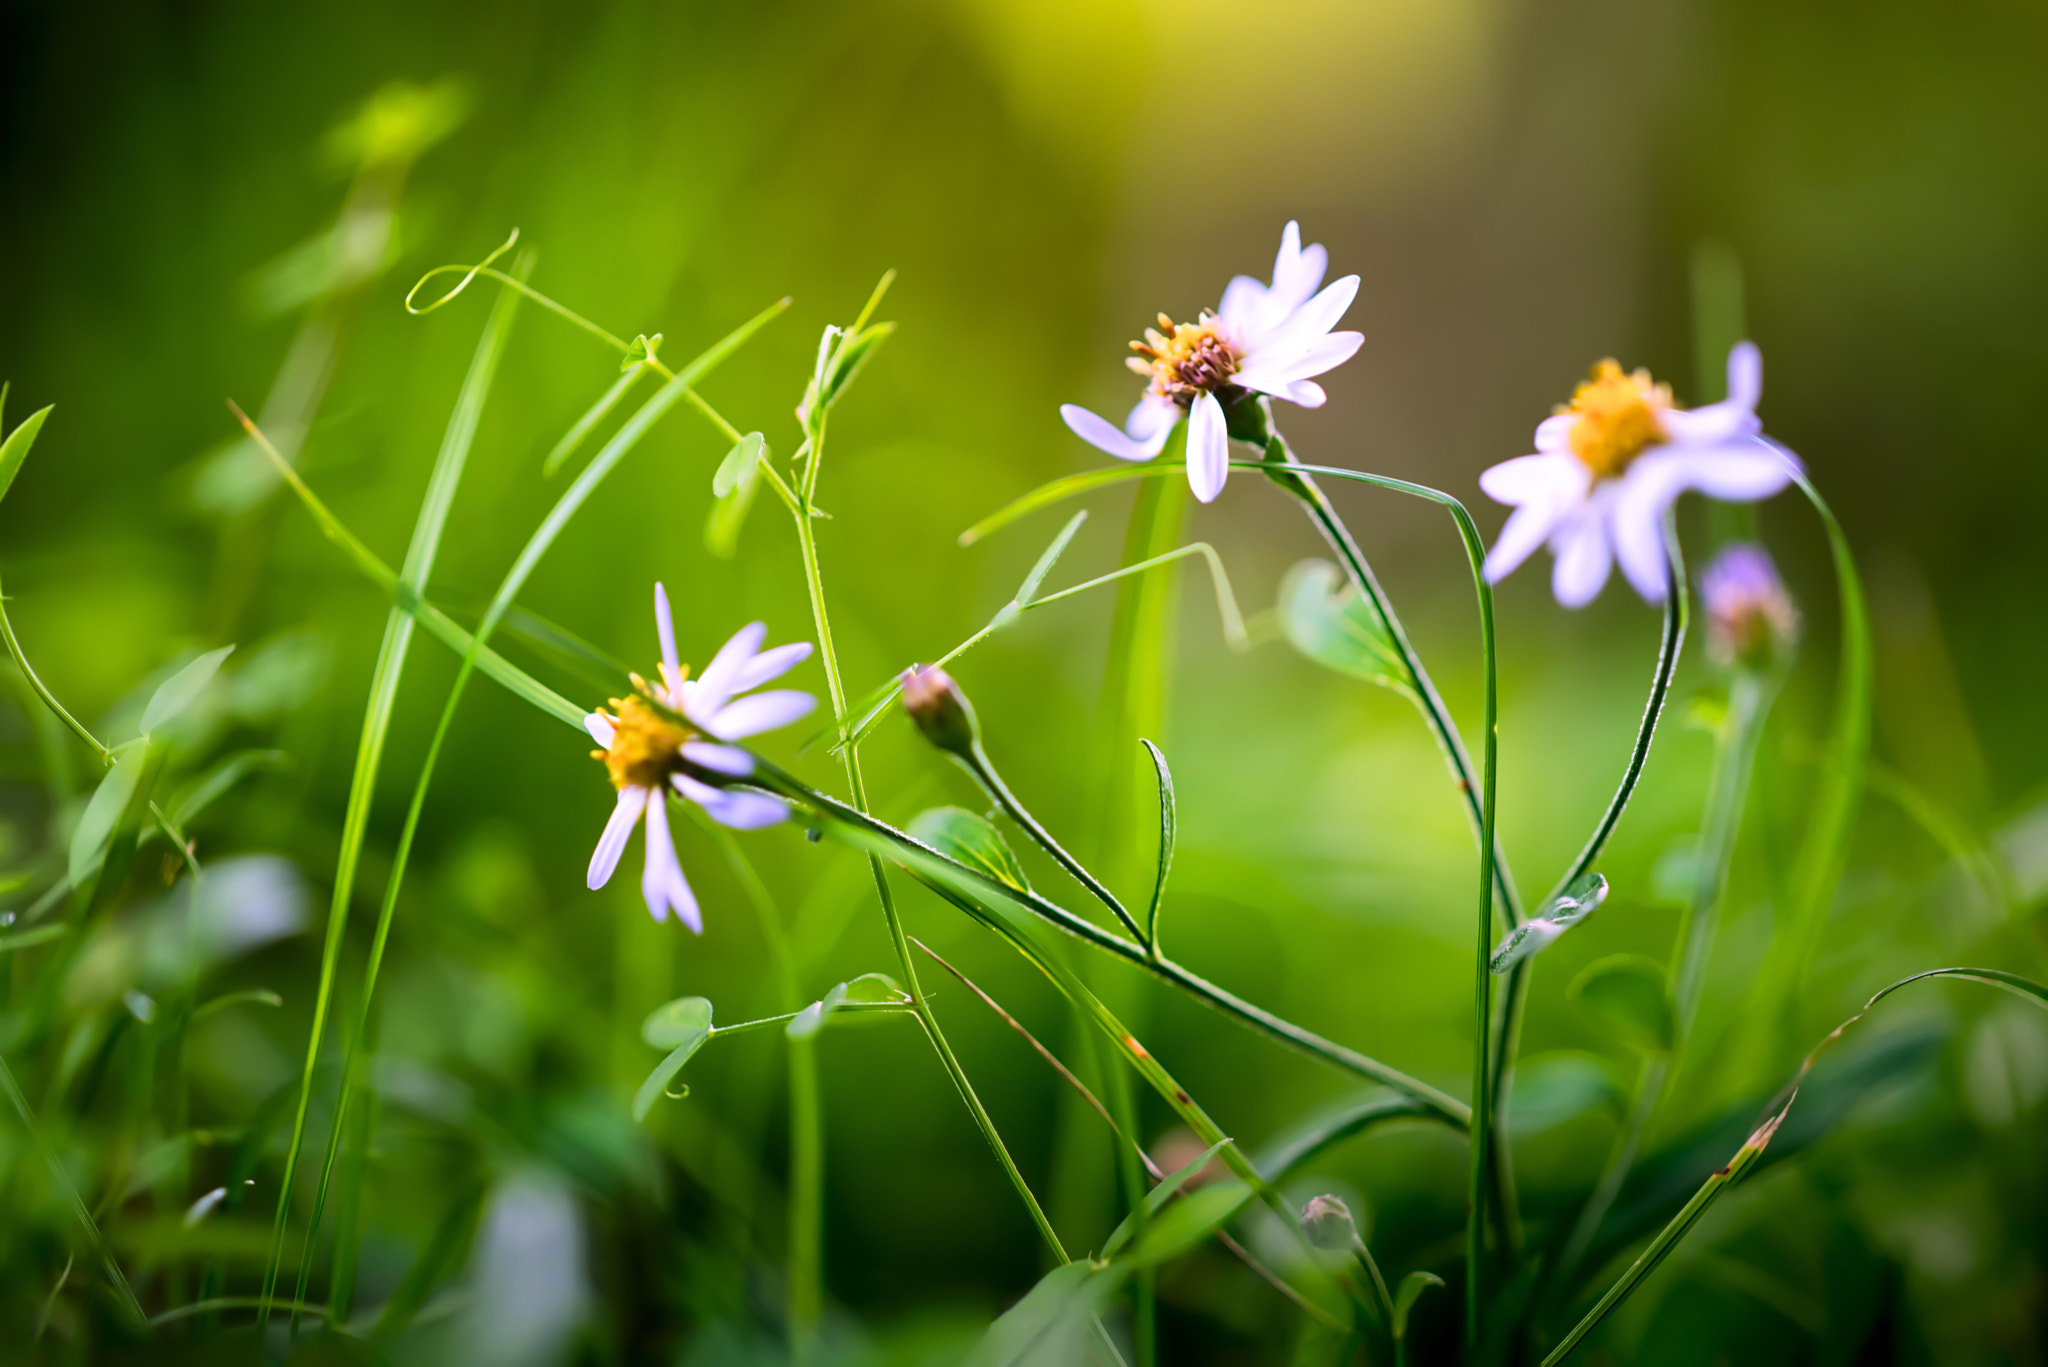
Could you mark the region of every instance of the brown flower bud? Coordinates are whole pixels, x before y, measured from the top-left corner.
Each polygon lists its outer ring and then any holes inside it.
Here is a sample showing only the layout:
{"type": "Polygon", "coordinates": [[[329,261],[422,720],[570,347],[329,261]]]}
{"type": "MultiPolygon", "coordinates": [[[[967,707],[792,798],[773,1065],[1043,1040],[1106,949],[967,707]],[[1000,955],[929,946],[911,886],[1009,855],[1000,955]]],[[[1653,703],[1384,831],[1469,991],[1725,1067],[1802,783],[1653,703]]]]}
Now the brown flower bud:
{"type": "Polygon", "coordinates": [[[914,666],[901,676],[902,703],[922,734],[936,747],[964,758],[970,756],[979,740],[978,724],[970,703],[947,673],[937,666],[920,669],[914,666]]]}

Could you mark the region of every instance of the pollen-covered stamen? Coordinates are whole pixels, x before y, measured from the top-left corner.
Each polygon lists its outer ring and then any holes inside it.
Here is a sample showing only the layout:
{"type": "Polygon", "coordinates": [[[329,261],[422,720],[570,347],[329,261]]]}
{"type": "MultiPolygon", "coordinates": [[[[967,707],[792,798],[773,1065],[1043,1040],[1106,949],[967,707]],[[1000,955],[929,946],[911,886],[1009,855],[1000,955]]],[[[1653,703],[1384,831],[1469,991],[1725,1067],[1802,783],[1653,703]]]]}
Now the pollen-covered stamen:
{"type": "Polygon", "coordinates": [[[1670,440],[1660,415],[1674,405],[1670,387],[1654,382],[1646,368],[1625,374],[1612,358],[1600,361],[1593,369],[1590,379],[1577,386],[1571,404],[1557,411],[1579,417],[1568,437],[1572,451],[1599,481],[1619,476],[1647,448],[1670,440]]]}
{"type": "Polygon", "coordinates": [[[593,757],[605,763],[615,788],[661,788],[673,774],[683,771],[682,746],[697,735],[660,714],[637,697],[610,699],[610,710],[599,713],[613,725],[614,735],[609,749],[592,751],[593,757]]]}
{"type": "Polygon", "coordinates": [[[1151,391],[1186,408],[1201,394],[1214,393],[1229,387],[1241,364],[1241,354],[1215,315],[1204,312],[1195,324],[1176,324],[1164,313],[1157,316],[1164,331],[1147,328],[1144,340],[1130,343],[1135,355],[1127,360],[1128,367],[1151,380],[1151,391]]]}

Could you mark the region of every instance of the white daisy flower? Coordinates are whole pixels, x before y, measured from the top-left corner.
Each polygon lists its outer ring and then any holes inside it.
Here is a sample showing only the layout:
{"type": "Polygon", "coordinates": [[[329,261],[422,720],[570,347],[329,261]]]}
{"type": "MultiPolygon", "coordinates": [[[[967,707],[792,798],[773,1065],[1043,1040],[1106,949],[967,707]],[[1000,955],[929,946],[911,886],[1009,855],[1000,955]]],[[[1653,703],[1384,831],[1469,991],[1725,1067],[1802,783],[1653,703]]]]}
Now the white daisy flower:
{"type": "Polygon", "coordinates": [[[1480,478],[1480,486],[1493,500],[1516,507],[1484,563],[1488,582],[1498,582],[1547,542],[1554,557],[1553,592],[1563,607],[1580,608],[1599,595],[1617,558],[1627,579],[1647,601],[1662,602],[1669,591],[1668,565],[1662,538],[1663,516],[1681,494],[1692,489],[1724,501],[1749,502],[1772,496],[1785,488],[1800,467],[1793,455],[1762,436],[1755,410],[1761,391],[1761,353],[1747,341],[1730,350],[1727,400],[1688,411],[1674,407],[1669,386],[1655,383],[1645,369],[1626,374],[1612,358],[1601,361],[1571,400],[1535,429],[1536,452],[1491,467],[1480,478]]]}
{"type": "Polygon", "coordinates": [[[791,723],[812,711],[816,698],[805,692],[784,689],[741,696],[778,677],[809,656],[813,646],[800,642],[760,651],[767,629],[757,621],[734,634],[696,680],[678,662],[669,605],[662,585],[655,584],[655,615],[662,656],[659,685],[633,675],[635,688],[690,723],[681,725],[637,696],[610,699],[609,707],[586,715],[583,725],[602,748],[592,755],[606,764],[618,801],[593,854],[586,883],[592,891],[605,885],[615,870],[635,825],[646,819],[646,859],[641,891],[656,921],[672,911],[694,931],[702,931],[700,911],[680,866],[669,830],[665,798],[668,790],[699,805],[717,822],[740,830],[772,825],[788,816],[782,800],[761,792],[713,787],[683,772],[682,761],[739,778],[752,773],[753,760],[745,750],[730,743],[791,723]]]}
{"type": "Polygon", "coordinates": [[[1122,428],[1073,403],[1061,406],[1061,415],[1074,434],[1120,460],[1145,461],[1157,456],[1183,412],[1189,419],[1187,467],[1191,489],[1200,501],[1211,502],[1223,489],[1228,473],[1228,432],[1223,404],[1255,391],[1308,407],[1321,407],[1327,395],[1312,379],[1349,360],[1364,342],[1361,332],[1330,332],[1356,296],[1360,278],[1352,274],[1317,292],[1327,267],[1327,253],[1319,243],[1302,248],[1297,223],[1286,225],[1270,286],[1243,275],[1231,280],[1215,313],[1203,312],[1194,324],[1176,324],[1162,312],[1159,330],[1149,328],[1127,364],[1151,383],[1122,428]]]}

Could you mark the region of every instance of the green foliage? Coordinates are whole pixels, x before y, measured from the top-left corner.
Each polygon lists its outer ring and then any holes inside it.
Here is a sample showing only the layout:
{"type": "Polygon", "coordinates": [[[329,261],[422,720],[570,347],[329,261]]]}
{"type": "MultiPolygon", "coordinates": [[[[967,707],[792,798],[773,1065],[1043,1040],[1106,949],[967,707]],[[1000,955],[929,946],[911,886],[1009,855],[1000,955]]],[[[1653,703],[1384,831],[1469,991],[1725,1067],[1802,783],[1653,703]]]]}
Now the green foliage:
{"type": "Polygon", "coordinates": [[[1019,891],[1029,891],[1029,884],[1021,865],[1005,839],[988,819],[964,809],[950,806],[930,809],[920,813],[908,824],[908,833],[944,855],[1019,891]]]}
{"type": "Polygon", "coordinates": [[[1573,979],[1567,993],[1588,1020],[1620,1043],[1640,1052],[1655,1054],[1669,1053],[1677,1039],[1676,1013],[1670,999],[1662,966],[1641,956],[1624,954],[1604,958],[1588,966],[1573,979]]]}

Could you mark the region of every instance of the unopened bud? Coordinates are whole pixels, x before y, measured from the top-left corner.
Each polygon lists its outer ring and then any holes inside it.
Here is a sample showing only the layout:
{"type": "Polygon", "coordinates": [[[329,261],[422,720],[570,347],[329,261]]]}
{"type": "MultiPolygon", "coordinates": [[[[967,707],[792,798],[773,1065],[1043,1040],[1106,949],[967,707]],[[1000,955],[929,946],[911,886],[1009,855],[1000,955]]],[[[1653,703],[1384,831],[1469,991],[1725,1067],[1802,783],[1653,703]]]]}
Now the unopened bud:
{"type": "Polygon", "coordinates": [[[1317,1248],[1327,1251],[1350,1251],[1358,1239],[1355,1222],[1345,1202],[1337,1196],[1326,1194],[1313,1197],[1303,1209],[1301,1219],[1309,1241],[1317,1248]]]}
{"type": "Polygon", "coordinates": [[[925,738],[938,748],[965,758],[971,755],[978,741],[978,724],[970,703],[949,675],[937,665],[920,669],[914,666],[901,675],[901,694],[904,707],[925,738]]]}
{"type": "Polygon", "coordinates": [[[1700,596],[1708,618],[1710,655],[1720,664],[1763,668],[1782,658],[1798,638],[1798,613],[1768,553],[1755,544],[1739,543],[1727,547],[1710,564],[1700,579],[1700,596]]]}

